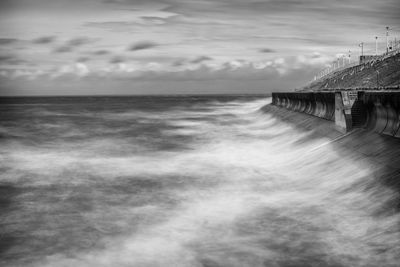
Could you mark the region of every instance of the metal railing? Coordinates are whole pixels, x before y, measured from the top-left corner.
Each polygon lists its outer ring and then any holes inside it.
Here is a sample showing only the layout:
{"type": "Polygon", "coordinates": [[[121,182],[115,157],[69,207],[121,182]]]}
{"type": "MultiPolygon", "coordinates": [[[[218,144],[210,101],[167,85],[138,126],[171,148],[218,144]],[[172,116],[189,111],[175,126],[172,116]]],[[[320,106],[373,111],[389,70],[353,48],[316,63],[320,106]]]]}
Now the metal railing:
{"type": "Polygon", "coordinates": [[[400,91],[400,85],[396,85],[394,86],[384,86],[358,87],[334,87],[319,89],[314,89],[316,90],[310,89],[302,90],[302,92],[323,92],[342,91],[389,91],[387,92],[396,91],[400,91]]]}
{"type": "Polygon", "coordinates": [[[352,67],[365,65],[370,63],[373,61],[380,61],[400,53],[400,41],[395,40],[394,42],[391,42],[391,49],[387,52],[373,57],[369,59],[364,59],[361,63],[360,61],[356,62],[351,62],[350,57],[343,57],[339,58],[328,67],[324,69],[316,75],[314,77],[308,84],[309,85],[322,79],[328,78],[331,75],[339,71],[352,67]]]}

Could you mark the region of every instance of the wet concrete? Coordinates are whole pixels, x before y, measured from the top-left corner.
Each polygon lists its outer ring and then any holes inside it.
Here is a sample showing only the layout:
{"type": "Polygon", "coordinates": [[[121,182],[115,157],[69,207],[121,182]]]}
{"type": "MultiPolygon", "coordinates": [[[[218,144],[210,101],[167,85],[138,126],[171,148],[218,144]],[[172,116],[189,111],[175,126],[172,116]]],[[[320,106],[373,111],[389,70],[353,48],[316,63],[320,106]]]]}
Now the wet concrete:
{"type": "Polygon", "coordinates": [[[395,190],[398,192],[398,198],[393,200],[397,207],[400,208],[400,139],[390,136],[379,134],[368,129],[357,128],[346,134],[337,130],[334,122],[329,121],[302,113],[294,112],[281,107],[270,105],[266,105],[261,109],[265,112],[272,114],[280,120],[289,122],[299,130],[310,133],[305,137],[311,140],[315,137],[326,137],[336,149],[344,154],[351,153],[354,158],[367,162],[375,168],[374,176],[378,182],[395,190]]]}

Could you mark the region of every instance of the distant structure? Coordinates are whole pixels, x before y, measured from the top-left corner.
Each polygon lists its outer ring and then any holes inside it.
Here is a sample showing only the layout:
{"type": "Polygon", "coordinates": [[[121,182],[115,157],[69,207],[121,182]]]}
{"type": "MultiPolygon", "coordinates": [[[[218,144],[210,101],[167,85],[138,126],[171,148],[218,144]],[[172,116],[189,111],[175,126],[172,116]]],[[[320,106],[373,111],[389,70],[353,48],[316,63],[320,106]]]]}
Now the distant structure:
{"type": "Polygon", "coordinates": [[[378,36],[375,36],[375,54],[373,55],[367,54],[366,56],[364,53],[364,47],[365,43],[363,42],[359,43],[360,50],[361,48],[359,59],[358,61],[352,61],[351,52],[350,50],[347,55],[343,54],[339,57],[329,66],[321,71],[316,75],[314,77],[310,82],[311,83],[323,78],[325,78],[335,72],[352,67],[368,63],[369,62],[386,58],[386,57],[391,56],[400,52],[400,41],[395,38],[393,40],[389,40],[389,31],[392,30],[390,27],[386,27],[386,33],[385,35],[386,39],[386,43],[385,52],[382,54],[378,54],[378,36]]]}
{"type": "Polygon", "coordinates": [[[359,62],[345,62],[344,55],[317,76],[305,87],[294,92],[272,92],[272,105],[285,108],[294,111],[308,114],[334,122],[336,129],[344,133],[349,133],[355,129],[364,129],[396,138],[400,141],[400,74],[399,70],[400,54],[400,43],[395,40],[389,43],[388,36],[389,27],[386,27],[386,52],[378,56],[377,51],[377,37],[375,37],[375,55],[364,55],[364,42],[359,43],[360,53],[359,62]]]}
{"type": "Polygon", "coordinates": [[[381,57],[377,55],[361,55],[359,58],[359,64],[362,64],[368,62],[372,60],[375,60],[381,57]]]}

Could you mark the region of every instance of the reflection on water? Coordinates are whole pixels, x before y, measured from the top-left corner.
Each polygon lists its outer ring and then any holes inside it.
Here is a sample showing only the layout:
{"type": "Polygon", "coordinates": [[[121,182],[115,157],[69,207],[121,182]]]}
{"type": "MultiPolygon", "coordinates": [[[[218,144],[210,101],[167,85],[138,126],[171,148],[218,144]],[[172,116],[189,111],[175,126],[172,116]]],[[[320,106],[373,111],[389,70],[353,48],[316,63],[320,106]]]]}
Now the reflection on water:
{"type": "Polygon", "coordinates": [[[0,215],[1,230],[0,248],[1,264],[7,266],[271,266],[395,266],[400,262],[399,227],[400,218],[398,212],[383,214],[376,213],[395,196],[395,191],[373,181],[373,166],[357,158],[339,152],[324,138],[307,139],[307,134],[259,110],[270,99],[250,97],[133,97],[129,98],[41,98],[10,101],[1,105],[0,134],[1,138],[0,215]]]}

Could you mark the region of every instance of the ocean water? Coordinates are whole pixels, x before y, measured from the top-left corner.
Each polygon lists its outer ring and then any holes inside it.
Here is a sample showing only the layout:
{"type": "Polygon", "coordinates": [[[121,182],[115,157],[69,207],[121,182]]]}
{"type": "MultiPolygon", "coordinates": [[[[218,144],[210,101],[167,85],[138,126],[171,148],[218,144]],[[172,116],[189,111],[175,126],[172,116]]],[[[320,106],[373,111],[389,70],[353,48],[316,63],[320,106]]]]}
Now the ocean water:
{"type": "Polygon", "coordinates": [[[393,200],[399,192],[374,180],[374,166],[367,161],[338,150],[330,140],[322,136],[309,138],[309,133],[260,110],[272,99],[260,96],[206,96],[148,97],[73,97],[1,99],[0,108],[0,266],[72,266],[76,267],[109,266],[243,267],[274,266],[400,266],[400,215],[393,200]]]}

